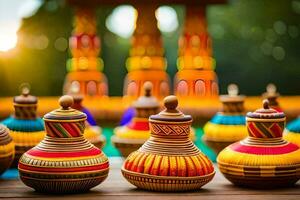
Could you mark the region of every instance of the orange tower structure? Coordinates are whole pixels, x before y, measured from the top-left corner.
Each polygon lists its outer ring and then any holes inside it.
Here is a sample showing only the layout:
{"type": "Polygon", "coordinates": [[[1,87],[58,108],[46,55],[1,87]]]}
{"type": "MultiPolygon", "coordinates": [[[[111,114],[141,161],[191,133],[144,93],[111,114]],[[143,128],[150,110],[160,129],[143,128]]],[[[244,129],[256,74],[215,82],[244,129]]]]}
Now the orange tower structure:
{"type": "Polygon", "coordinates": [[[65,80],[64,89],[64,93],[69,93],[72,86],[80,88],[79,94],[80,93],[84,95],[95,96],[104,96],[108,94],[108,89],[106,76],[101,72],[103,69],[103,63],[102,59],[98,57],[100,50],[101,43],[96,30],[96,19],[95,10],[91,7],[87,7],[79,6],[75,8],[74,29],[69,43],[70,49],[72,56],[67,62],[67,67],[68,73],[65,80]]]}
{"type": "Polygon", "coordinates": [[[214,97],[218,95],[218,89],[217,76],[214,71],[215,65],[215,61],[212,55],[212,41],[207,30],[206,13],[206,5],[204,4],[186,5],[186,14],[183,34],[182,35],[179,40],[179,56],[177,61],[178,71],[175,77],[174,84],[175,84],[174,89],[175,94],[179,97],[214,97]]]}
{"type": "Polygon", "coordinates": [[[166,60],[164,56],[164,50],[162,41],[161,34],[157,26],[157,21],[155,16],[155,12],[158,6],[151,4],[146,4],[144,5],[138,4],[134,7],[137,9],[138,14],[136,22],[136,27],[132,39],[132,45],[129,53],[130,55],[126,62],[128,73],[125,79],[124,86],[124,96],[136,98],[143,93],[143,85],[146,81],[150,81],[153,85],[153,96],[154,96],[160,99],[164,97],[170,93],[169,79],[168,75],[165,70],[167,66],[166,60]]]}

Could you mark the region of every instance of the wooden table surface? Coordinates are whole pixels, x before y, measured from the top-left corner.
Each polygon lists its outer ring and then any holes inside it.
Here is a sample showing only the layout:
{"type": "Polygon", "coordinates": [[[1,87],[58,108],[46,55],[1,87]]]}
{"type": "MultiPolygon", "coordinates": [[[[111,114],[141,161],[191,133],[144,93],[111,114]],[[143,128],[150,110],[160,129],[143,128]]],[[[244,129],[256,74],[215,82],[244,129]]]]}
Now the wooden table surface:
{"type": "Polygon", "coordinates": [[[38,193],[24,185],[20,180],[0,180],[0,199],[54,199],[91,200],[101,200],[108,199],[129,200],[135,199],[148,200],[167,200],[176,199],[195,200],[193,199],[202,200],[216,200],[220,199],[225,200],[248,200],[246,199],[256,200],[260,199],[265,200],[274,200],[278,199],[285,200],[291,199],[292,200],[300,200],[300,180],[294,188],[270,190],[258,190],[235,187],[222,176],[217,169],[216,175],[212,181],[206,185],[200,190],[195,192],[181,193],[166,193],[150,192],[137,189],[126,181],[121,174],[120,169],[122,162],[120,158],[113,157],[115,158],[110,158],[111,169],[108,177],[104,182],[87,193],[82,194],[60,195],[38,193]]]}

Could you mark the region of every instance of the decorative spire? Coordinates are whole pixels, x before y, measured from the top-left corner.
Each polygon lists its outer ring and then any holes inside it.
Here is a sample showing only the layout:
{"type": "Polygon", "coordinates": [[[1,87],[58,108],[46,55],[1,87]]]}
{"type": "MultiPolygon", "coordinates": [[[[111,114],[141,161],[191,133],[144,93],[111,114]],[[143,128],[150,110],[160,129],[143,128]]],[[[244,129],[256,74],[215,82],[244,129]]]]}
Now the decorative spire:
{"type": "Polygon", "coordinates": [[[198,69],[213,70],[215,66],[215,61],[212,57],[212,43],[211,39],[207,30],[206,14],[205,9],[206,11],[206,6],[188,6],[186,10],[186,15],[183,34],[180,38],[179,43],[178,70],[189,69],[198,69]]]}
{"type": "Polygon", "coordinates": [[[159,5],[136,3],[138,4],[134,5],[137,11],[136,27],[131,40],[131,47],[129,53],[129,57],[126,62],[126,65],[128,72],[124,82],[124,96],[131,98],[137,98],[143,94],[143,85],[146,81],[150,81],[153,85],[152,95],[160,99],[166,96],[170,93],[169,78],[166,72],[167,62],[164,56],[164,51],[162,39],[161,34],[157,26],[157,20],[155,16],[155,12],[159,5]]]}
{"type": "Polygon", "coordinates": [[[81,94],[85,95],[94,96],[102,96],[107,95],[108,91],[107,85],[107,81],[105,75],[100,71],[103,71],[103,60],[99,56],[100,51],[101,47],[101,43],[100,39],[97,35],[96,17],[95,8],[91,7],[85,7],[79,6],[75,8],[74,24],[74,28],[71,36],[69,42],[70,51],[73,56],[67,62],[67,69],[68,73],[66,77],[64,88],[64,93],[66,94],[70,93],[71,87],[74,85],[78,85],[78,90],[79,88],[81,94]]]}
{"type": "Polygon", "coordinates": [[[214,71],[215,67],[215,61],[212,55],[212,42],[207,30],[206,13],[206,5],[193,5],[186,5],[186,13],[183,33],[179,40],[179,47],[177,63],[178,71],[175,77],[175,94],[179,97],[190,97],[194,98],[199,97],[216,97],[218,94],[218,88],[217,77],[214,71]]]}
{"type": "Polygon", "coordinates": [[[136,27],[131,40],[132,46],[129,52],[130,56],[127,60],[126,65],[128,71],[143,70],[166,70],[166,60],[164,57],[164,53],[163,44],[160,31],[157,27],[157,20],[155,16],[155,11],[157,8],[157,6],[151,5],[144,5],[138,4],[136,7],[138,14],[136,22],[136,27]]]}

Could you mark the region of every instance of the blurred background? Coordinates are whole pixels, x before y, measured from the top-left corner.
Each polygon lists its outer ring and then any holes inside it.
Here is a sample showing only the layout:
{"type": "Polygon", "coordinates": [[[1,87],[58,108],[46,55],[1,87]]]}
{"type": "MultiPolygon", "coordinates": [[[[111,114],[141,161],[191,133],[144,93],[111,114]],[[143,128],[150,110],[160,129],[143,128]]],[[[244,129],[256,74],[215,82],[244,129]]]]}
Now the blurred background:
{"type": "MultiPolygon", "coordinates": [[[[227,85],[232,82],[239,84],[241,93],[248,95],[259,95],[265,90],[265,86],[270,82],[274,82],[282,95],[299,95],[300,89],[300,0],[229,0],[228,4],[208,6],[208,27],[213,40],[214,54],[216,61],[216,69],[219,79],[220,93],[225,93],[227,85]]],[[[68,39],[72,32],[73,16],[73,9],[62,0],[0,0],[0,96],[11,96],[19,93],[19,85],[24,82],[30,83],[32,87],[32,93],[39,96],[57,96],[62,94],[62,88],[66,72],[66,62],[70,55],[68,49],[68,39]]],[[[134,8],[128,4],[116,7],[103,6],[97,9],[98,34],[102,41],[101,56],[104,61],[104,73],[108,76],[109,96],[122,96],[123,80],[126,73],[125,62],[129,52],[130,42],[130,37],[134,29],[134,8]]],[[[177,71],[176,65],[178,45],[178,39],[181,32],[185,13],[184,6],[169,6],[165,5],[158,8],[156,14],[159,28],[162,33],[168,66],[167,70],[172,79],[177,71]]]]}

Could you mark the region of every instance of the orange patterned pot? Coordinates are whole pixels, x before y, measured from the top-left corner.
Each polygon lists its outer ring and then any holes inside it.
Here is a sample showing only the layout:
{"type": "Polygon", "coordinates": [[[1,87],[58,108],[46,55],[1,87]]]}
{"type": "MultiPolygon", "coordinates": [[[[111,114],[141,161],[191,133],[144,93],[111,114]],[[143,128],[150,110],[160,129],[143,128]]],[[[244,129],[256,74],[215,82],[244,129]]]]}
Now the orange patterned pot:
{"type": "Polygon", "coordinates": [[[173,191],[182,191],[195,190],[199,189],[213,178],[215,173],[212,163],[194,144],[189,137],[192,118],[190,115],[185,115],[177,110],[178,101],[175,96],[170,96],[165,98],[164,102],[166,109],[158,114],[156,115],[151,115],[149,119],[150,124],[151,136],[143,145],[140,149],[130,154],[123,164],[122,171],[124,177],[131,183],[139,188],[149,190],[166,192],[173,191]]]}

